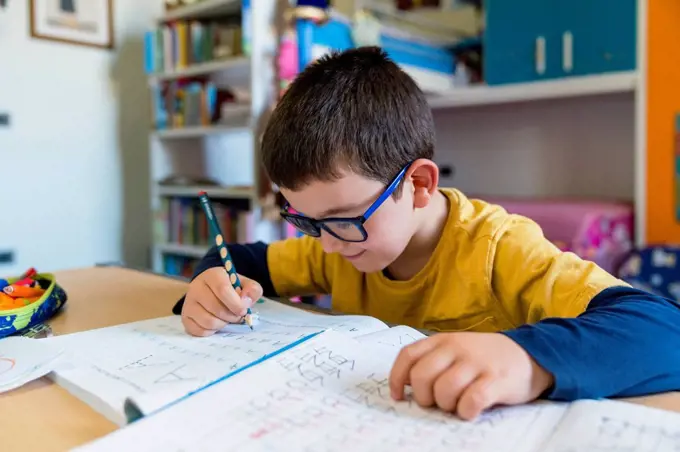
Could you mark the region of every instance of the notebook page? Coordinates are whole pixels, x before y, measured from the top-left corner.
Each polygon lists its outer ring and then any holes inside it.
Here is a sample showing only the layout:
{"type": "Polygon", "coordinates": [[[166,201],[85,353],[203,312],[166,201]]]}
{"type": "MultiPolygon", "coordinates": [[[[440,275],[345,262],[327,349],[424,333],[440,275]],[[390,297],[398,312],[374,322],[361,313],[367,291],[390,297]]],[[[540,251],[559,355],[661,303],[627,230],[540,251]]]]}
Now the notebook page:
{"type": "Polygon", "coordinates": [[[71,364],[58,369],[52,375],[52,379],[120,426],[126,423],[124,403],[127,398],[133,398],[145,412],[152,411],[251,362],[275,351],[307,335],[332,327],[350,335],[370,333],[388,327],[377,319],[361,316],[330,316],[315,314],[269,300],[255,305],[256,320],[254,331],[243,325],[229,325],[213,336],[202,338],[190,337],[184,330],[179,316],[171,316],[45,339],[61,346],[69,353],[71,364]]]}
{"type": "Polygon", "coordinates": [[[51,376],[55,382],[61,385],[118,425],[125,424],[124,402],[126,398],[140,398],[148,409],[164,405],[261,357],[271,353],[303,337],[321,330],[317,327],[297,327],[268,323],[267,319],[261,319],[253,331],[244,325],[230,325],[212,336],[203,338],[192,337],[185,332],[178,315],[46,339],[65,349],[68,364],[56,369],[51,376]]]}
{"type": "Polygon", "coordinates": [[[259,302],[254,305],[252,309],[259,319],[265,319],[271,323],[289,326],[311,327],[319,329],[327,329],[331,328],[337,331],[341,331],[353,336],[363,335],[378,331],[384,330],[388,328],[385,323],[375,318],[369,316],[355,315],[329,315],[317,313],[286,305],[265,298],[263,302],[259,302]]]}
{"type": "Polygon", "coordinates": [[[417,341],[426,338],[427,336],[411,327],[403,325],[399,325],[391,328],[355,337],[359,342],[399,349],[409,344],[417,341]]]}
{"type": "Polygon", "coordinates": [[[34,339],[18,336],[13,336],[0,339],[0,393],[9,391],[20,387],[27,383],[40,378],[52,371],[57,365],[58,361],[62,354],[62,350],[39,339],[34,339]]]}
{"type": "Polygon", "coordinates": [[[546,452],[598,452],[602,451],[613,452],[675,452],[680,451],[680,414],[620,401],[580,401],[572,405],[558,430],[545,449],[546,452]]]}
{"type": "Polygon", "coordinates": [[[410,402],[395,402],[390,398],[387,379],[391,363],[370,347],[333,331],[328,331],[153,415],[149,416],[76,450],[82,452],[124,451],[133,446],[135,451],[211,451],[226,450],[255,451],[356,452],[381,450],[400,451],[493,451],[536,452],[558,423],[565,410],[564,405],[542,404],[493,410],[474,422],[465,422],[436,410],[425,410],[410,402]]]}

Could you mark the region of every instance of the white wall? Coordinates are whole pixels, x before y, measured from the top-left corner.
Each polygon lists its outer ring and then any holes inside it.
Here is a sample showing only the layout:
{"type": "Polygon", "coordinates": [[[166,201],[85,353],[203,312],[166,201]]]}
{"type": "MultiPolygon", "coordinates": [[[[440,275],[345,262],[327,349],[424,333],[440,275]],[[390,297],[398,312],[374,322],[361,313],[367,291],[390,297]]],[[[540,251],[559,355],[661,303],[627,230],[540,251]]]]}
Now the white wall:
{"type": "Polygon", "coordinates": [[[116,50],[108,51],[30,38],[27,1],[10,0],[6,9],[0,11],[0,111],[11,113],[11,128],[0,128],[0,160],[3,170],[0,179],[0,205],[4,213],[0,215],[0,250],[11,249],[17,253],[14,265],[0,265],[0,276],[15,274],[32,265],[43,271],[93,265],[99,262],[127,259],[132,264],[145,262],[149,238],[147,133],[149,121],[142,53],[142,34],[161,10],[162,0],[118,0],[114,1],[116,50]]]}

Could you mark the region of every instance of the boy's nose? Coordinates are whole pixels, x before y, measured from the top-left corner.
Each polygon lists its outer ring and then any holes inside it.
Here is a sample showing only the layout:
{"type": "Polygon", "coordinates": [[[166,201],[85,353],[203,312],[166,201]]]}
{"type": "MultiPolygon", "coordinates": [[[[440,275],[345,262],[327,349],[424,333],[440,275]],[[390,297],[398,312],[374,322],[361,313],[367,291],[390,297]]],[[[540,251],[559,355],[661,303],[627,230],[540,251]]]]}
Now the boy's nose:
{"type": "Polygon", "coordinates": [[[329,253],[335,253],[340,251],[344,247],[344,242],[336,238],[323,229],[321,233],[320,239],[324,252],[329,253]]]}

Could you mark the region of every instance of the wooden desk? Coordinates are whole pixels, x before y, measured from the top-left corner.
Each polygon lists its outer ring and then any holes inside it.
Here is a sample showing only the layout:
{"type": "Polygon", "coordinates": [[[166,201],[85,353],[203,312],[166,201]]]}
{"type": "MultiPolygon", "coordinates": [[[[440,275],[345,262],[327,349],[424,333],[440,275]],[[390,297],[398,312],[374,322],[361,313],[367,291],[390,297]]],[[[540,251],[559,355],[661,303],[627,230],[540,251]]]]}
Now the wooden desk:
{"type": "MultiPolygon", "coordinates": [[[[76,332],[169,315],[174,304],[186,291],[187,284],[182,281],[127,269],[112,267],[98,267],[86,269],[56,272],[57,281],[66,291],[68,299],[63,311],[49,322],[55,335],[76,332]]],[[[87,405],[44,377],[15,391],[0,395],[0,435],[3,451],[64,451],[102,436],[115,430],[116,426],[87,405]]]]}
{"type": "MultiPolygon", "coordinates": [[[[186,291],[187,283],[177,280],[138,271],[114,267],[98,267],[86,269],[56,272],[57,279],[67,292],[69,299],[63,311],[50,322],[54,334],[63,334],[169,315],[174,304],[186,291]]],[[[3,451],[64,451],[102,436],[115,430],[115,425],[58,386],[43,378],[18,390],[0,395],[0,435],[3,451]]],[[[680,393],[633,399],[634,402],[680,412],[680,393]]]]}

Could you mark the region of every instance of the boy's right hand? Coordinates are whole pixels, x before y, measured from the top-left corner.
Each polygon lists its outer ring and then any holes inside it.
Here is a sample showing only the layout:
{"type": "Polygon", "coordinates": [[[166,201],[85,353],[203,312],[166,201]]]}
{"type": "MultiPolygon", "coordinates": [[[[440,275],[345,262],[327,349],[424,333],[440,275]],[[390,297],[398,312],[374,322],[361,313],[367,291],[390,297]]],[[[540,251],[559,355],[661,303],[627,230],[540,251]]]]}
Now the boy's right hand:
{"type": "Polygon", "coordinates": [[[240,323],[248,308],[262,296],[263,290],[260,284],[248,278],[239,275],[243,291],[239,296],[231,284],[227,272],[221,267],[216,267],[207,270],[199,275],[191,282],[183,305],[181,317],[185,330],[193,336],[208,336],[213,334],[229,323],[240,323]]]}

